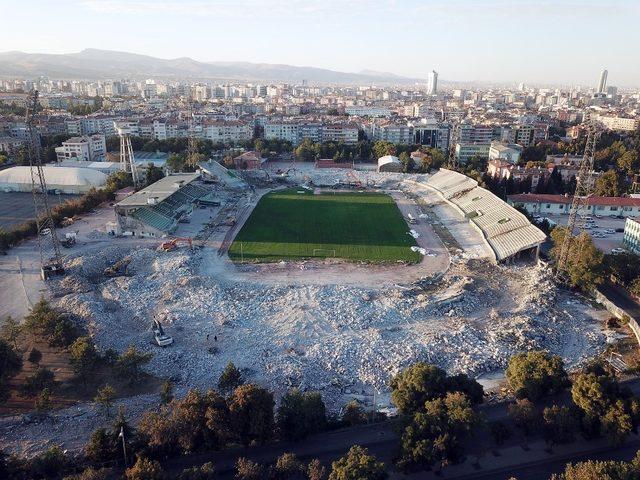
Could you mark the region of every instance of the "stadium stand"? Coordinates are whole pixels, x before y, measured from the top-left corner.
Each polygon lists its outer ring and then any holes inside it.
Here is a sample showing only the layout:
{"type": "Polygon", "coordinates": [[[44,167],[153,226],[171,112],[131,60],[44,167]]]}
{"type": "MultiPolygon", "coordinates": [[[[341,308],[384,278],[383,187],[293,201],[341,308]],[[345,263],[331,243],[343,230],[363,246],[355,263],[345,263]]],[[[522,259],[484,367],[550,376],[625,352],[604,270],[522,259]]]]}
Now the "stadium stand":
{"type": "Polygon", "coordinates": [[[441,169],[436,173],[429,177],[423,183],[437,192],[444,200],[455,208],[463,215],[479,230],[494,253],[497,261],[504,261],[524,251],[536,249],[546,240],[546,235],[530,223],[526,216],[489,191],[479,186],[476,181],[460,173],[445,169],[441,169]]]}
{"type": "Polygon", "coordinates": [[[200,175],[196,174],[177,174],[168,176],[141,190],[127,197],[115,205],[116,219],[118,233],[122,234],[157,237],[164,237],[172,233],[176,230],[180,218],[184,215],[190,213],[193,208],[193,204],[210,195],[211,191],[206,186],[196,184],[200,175]]]}

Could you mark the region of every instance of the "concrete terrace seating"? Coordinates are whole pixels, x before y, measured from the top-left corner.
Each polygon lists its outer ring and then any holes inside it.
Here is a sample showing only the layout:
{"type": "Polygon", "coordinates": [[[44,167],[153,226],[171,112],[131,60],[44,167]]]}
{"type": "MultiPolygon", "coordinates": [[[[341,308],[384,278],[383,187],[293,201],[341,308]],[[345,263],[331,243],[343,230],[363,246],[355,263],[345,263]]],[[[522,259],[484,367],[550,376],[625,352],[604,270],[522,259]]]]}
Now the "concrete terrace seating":
{"type": "Polygon", "coordinates": [[[167,217],[154,208],[142,207],[136,210],[132,215],[133,217],[158,230],[169,233],[174,229],[176,222],[173,218],[167,217]]]}
{"type": "Polygon", "coordinates": [[[480,230],[495,254],[497,261],[503,260],[520,252],[537,246],[546,240],[546,235],[530,223],[524,215],[489,191],[478,186],[476,181],[457,172],[441,169],[429,178],[424,183],[438,192],[443,198],[456,207],[480,230]]]}

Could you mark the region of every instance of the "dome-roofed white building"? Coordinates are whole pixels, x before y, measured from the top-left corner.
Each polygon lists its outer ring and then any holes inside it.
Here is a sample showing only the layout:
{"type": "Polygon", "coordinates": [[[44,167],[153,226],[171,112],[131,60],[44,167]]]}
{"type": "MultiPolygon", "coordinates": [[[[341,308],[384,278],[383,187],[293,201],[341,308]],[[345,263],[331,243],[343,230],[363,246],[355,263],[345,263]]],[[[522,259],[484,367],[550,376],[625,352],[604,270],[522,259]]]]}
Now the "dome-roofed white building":
{"type": "MultiPolygon", "coordinates": [[[[88,168],[43,166],[45,179],[49,190],[56,190],[66,194],[82,194],[94,187],[98,188],[102,186],[106,183],[108,177],[104,173],[88,168]]],[[[9,192],[31,192],[31,167],[27,166],[17,166],[0,171],[0,191],[9,192]]]]}
{"type": "Polygon", "coordinates": [[[377,168],[377,172],[402,172],[402,163],[398,157],[390,155],[386,155],[379,158],[377,162],[378,167],[377,168]]]}

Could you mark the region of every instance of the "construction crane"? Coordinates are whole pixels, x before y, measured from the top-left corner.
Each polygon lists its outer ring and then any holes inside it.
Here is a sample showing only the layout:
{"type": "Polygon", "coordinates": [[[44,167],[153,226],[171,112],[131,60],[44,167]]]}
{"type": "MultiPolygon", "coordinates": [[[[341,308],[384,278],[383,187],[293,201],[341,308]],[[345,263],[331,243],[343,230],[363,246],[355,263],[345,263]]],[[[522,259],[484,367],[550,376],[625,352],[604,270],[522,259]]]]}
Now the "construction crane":
{"type": "Polygon", "coordinates": [[[566,233],[561,246],[560,252],[557,259],[557,268],[556,272],[557,278],[561,279],[565,272],[569,258],[574,231],[577,225],[580,231],[584,226],[582,222],[578,223],[578,217],[581,211],[588,211],[589,199],[593,192],[594,184],[593,178],[594,160],[594,156],[599,133],[598,126],[595,121],[589,120],[586,125],[587,131],[587,137],[583,157],[580,164],[578,175],[576,178],[576,188],[572,199],[566,233]]]}
{"type": "Polygon", "coordinates": [[[59,240],[57,236],[49,202],[47,185],[41,158],[40,141],[35,129],[35,116],[38,105],[38,90],[32,90],[26,110],[26,121],[28,137],[28,156],[31,176],[32,192],[35,214],[41,269],[41,279],[46,280],[55,275],[63,275],[64,271],[59,240]]]}

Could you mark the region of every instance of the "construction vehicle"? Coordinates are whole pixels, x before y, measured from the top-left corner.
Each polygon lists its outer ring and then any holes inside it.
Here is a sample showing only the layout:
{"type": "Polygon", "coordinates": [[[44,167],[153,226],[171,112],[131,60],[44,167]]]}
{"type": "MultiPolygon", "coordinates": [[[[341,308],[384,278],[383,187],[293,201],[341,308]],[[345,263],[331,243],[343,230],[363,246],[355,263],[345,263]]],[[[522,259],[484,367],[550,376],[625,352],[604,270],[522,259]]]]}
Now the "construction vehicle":
{"type": "Polygon", "coordinates": [[[158,346],[163,347],[173,344],[173,338],[165,333],[163,328],[159,320],[154,319],[152,329],[154,333],[155,342],[156,342],[158,346]]]}
{"type": "Polygon", "coordinates": [[[128,272],[127,270],[128,266],[131,261],[131,257],[126,257],[118,261],[109,267],[105,268],[104,275],[111,278],[121,276],[126,276],[128,272]]]}
{"type": "Polygon", "coordinates": [[[65,248],[69,248],[75,245],[77,241],[77,233],[79,232],[75,231],[77,232],[69,232],[65,233],[65,237],[62,239],[60,239],[60,244],[65,248]]]}
{"type": "Polygon", "coordinates": [[[162,251],[167,252],[175,250],[176,248],[183,247],[187,246],[192,249],[193,247],[191,238],[185,238],[179,237],[181,238],[176,238],[166,241],[162,243],[158,246],[157,251],[162,251]]]}

